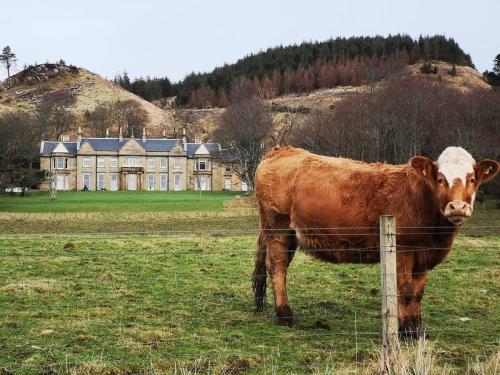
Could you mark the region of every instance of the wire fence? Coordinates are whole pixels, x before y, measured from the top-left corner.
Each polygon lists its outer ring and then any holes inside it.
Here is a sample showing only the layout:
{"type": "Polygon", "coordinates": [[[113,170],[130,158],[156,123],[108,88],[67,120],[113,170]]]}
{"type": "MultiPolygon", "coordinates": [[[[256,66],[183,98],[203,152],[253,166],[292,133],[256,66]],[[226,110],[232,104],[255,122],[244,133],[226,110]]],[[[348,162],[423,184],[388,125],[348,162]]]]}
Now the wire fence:
{"type": "MultiPolygon", "coordinates": [[[[104,367],[147,373],[188,371],[203,373],[225,368],[229,374],[249,371],[283,373],[325,372],[328,368],[349,365],[354,371],[379,353],[382,341],[380,270],[376,265],[342,263],[342,254],[357,255],[360,263],[368,256],[375,256],[376,264],[380,252],[378,227],[334,228],[308,228],[260,231],[256,228],[238,229],[200,229],[196,231],[88,233],[84,235],[58,234],[7,234],[0,238],[0,327],[1,365],[5,371],[73,372],[92,367],[97,372],[104,367]],[[331,240],[332,245],[320,249],[310,248],[297,252],[287,273],[287,290],[295,321],[293,329],[276,325],[271,279],[268,278],[267,305],[262,313],[255,313],[251,286],[256,238],[259,233],[269,236],[295,236],[298,230],[302,236],[312,236],[331,240]],[[320,263],[303,253],[337,253],[341,264],[320,263]]],[[[481,237],[458,237],[447,259],[429,272],[421,314],[426,333],[436,342],[442,355],[459,367],[494,353],[500,348],[500,257],[500,224],[483,224],[466,226],[468,234],[480,229],[481,237]]],[[[450,234],[454,228],[414,227],[396,227],[397,257],[426,252],[446,253],[449,249],[445,246],[423,246],[397,241],[405,236],[416,238],[450,234]]],[[[427,270],[399,268],[397,276],[421,277],[427,270]]],[[[399,289],[397,293],[385,297],[414,298],[416,293],[399,289]]],[[[285,248],[282,252],[296,252],[285,248]]]]}

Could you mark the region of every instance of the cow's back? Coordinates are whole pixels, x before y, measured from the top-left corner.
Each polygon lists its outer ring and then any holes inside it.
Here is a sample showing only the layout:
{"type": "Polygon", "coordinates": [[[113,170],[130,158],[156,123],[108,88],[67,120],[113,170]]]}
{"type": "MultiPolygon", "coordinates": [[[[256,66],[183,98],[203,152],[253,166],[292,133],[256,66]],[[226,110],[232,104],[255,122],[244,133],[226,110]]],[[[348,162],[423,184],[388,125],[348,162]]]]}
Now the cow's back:
{"type": "Polygon", "coordinates": [[[311,226],[315,225],[342,226],[366,225],[372,219],[367,217],[367,204],[371,207],[375,222],[382,209],[375,206],[385,204],[385,199],[381,199],[382,195],[377,193],[385,185],[387,168],[397,169],[399,167],[374,164],[369,164],[348,159],[321,156],[313,154],[304,150],[291,147],[280,148],[276,147],[266,154],[256,172],[256,195],[261,207],[273,210],[281,214],[290,215],[295,224],[311,226]]]}

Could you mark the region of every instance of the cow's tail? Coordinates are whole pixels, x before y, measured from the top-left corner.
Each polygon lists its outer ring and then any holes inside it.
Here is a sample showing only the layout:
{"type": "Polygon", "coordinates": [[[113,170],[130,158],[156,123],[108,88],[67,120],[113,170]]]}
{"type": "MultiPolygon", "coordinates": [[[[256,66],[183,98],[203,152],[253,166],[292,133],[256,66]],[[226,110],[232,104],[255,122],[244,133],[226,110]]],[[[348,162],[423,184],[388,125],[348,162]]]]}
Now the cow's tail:
{"type": "Polygon", "coordinates": [[[264,239],[264,234],[261,232],[258,239],[258,248],[257,253],[255,259],[255,266],[252,279],[254,295],[255,297],[256,311],[262,311],[265,303],[266,297],[266,285],[267,275],[266,266],[265,262],[267,253],[266,249],[266,245],[264,239]]]}

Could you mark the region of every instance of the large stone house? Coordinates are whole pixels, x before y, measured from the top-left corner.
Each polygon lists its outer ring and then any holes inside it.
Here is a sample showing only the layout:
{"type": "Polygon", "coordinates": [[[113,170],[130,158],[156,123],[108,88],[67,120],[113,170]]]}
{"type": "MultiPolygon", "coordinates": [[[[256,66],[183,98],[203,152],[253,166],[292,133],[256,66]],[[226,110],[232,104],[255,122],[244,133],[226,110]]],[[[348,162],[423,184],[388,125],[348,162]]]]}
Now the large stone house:
{"type": "MultiPolygon", "coordinates": [[[[148,138],[144,129],[142,138],[123,138],[121,131],[117,138],[84,138],[79,128],[77,141],[42,141],[40,152],[40,168],[55,177],[56,190],[136,190],[159,191],[176,190],[246,191],[247,187],[231,170],[229,166],[221,164],[218,157],[222,151],[220,144],[199,142],[189,143],[184,135],[182,139],[148,138]]],[[[49,186],[47,181],[40,186],[40,190],[48,190],[49,186]]]]}

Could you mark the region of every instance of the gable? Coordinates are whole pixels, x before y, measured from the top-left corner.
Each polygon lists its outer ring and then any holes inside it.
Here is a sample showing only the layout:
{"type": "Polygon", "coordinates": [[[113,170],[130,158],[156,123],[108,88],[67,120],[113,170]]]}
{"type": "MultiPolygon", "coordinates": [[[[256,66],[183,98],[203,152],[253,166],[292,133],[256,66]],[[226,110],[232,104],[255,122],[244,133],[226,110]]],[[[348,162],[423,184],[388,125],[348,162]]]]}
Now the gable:
{"type": "Polygon", "coordinates": [[[81,146],[79,151],[77,152],[80,153],[91,153],[95,151],[89,143],[85,141],[81,146]]]}
{"type": "Polygon", "coordinates": [[[137,142],[135,138],[131,138],[129,141],[120,148],[120,154],[144,154],[145,152],[144,148],[137,142]]]}
{"type": "Polygon", "coordinates": [[[210,154],[208,150],[204,144],[201,144],[197,150],[196,149],[195,155],[208,155],[210,154]]]}
{"type": "Polygon", "coordinates": [[[184,149],[181,145],[182,144],[178,143],[170,150],[171,154],[178,155],[185,155],[186,153],[184,149]]]}
{"type": "Polygon", "coordinates": [[[62,142],[59,142],[52,152],[55,153],[68,153],[68,150],[62,142]]]}

